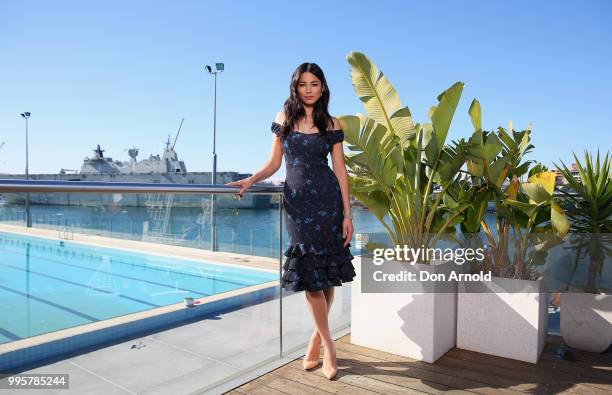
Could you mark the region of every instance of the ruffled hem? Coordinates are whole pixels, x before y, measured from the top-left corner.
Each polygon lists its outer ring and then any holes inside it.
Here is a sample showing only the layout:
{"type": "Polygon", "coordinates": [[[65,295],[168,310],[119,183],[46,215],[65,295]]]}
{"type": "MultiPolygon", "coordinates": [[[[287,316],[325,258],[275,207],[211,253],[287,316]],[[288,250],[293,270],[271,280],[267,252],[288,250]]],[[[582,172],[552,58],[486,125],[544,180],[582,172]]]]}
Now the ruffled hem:
{"type": "Polygon", "coordinates": [[[351,262],[354,258],[349,249],[350,243],[345,247],[341,245],[332,245],[322,246],[309,243],[294,243],[287,248],[284,254],[287,257],[283,265],[284,272],[282,278],[282,285],[285,289],[297,292],[304,290],[314,291],[321,290],[334,286],[340,286],[345,282],[351,282],[356,275],[354,266],[351,262]]]}

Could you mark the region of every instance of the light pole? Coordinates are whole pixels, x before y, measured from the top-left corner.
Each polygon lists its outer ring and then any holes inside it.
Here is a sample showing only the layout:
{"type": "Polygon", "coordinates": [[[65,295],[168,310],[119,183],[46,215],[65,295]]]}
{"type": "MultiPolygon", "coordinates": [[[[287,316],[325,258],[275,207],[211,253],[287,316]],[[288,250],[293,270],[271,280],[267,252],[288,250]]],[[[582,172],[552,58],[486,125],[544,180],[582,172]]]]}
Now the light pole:
{"type": "MultiPolygon", "coordinates": [[[[214,106],[213,117],[214,121],[213,128],[213,161],[212,180],[212,184],[216,184],[216,171],[217,165],[216,142],[216,114],[217,80],[217,74],[224,71],[224,63],[216,63],[215,66],[216,70],[214,72],[209,64],[205,66],[206,70],[212,75],[214,76],[214,106]]],[[[211,196],[211,250],[215,252],[216,240],[216,233],[215,222],[214,209],[215,195],[214,192],[211,196]]]]}
{"type": "MultiPolygon", "coordinates": [[[[25,169],[26,181],[29,180],[28,159],[28,120],[31,114],[30,112],[25,112],[20,114],[25,120],[26,143],[25,148],[26,146],[26,164],[25,169]]],[[[26,192],[26,227],[31,227],[31,220],[29,206],[29,192],[26,192]]]]}

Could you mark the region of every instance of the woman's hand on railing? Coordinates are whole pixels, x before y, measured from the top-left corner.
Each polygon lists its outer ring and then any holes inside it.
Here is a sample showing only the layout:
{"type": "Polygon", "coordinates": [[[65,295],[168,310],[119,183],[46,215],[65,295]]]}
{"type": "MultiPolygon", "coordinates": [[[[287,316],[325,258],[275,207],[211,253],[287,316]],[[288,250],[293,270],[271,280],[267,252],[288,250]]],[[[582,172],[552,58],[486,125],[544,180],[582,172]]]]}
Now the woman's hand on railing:
{"type": "Polygon", "coordinates": [[[240,188],[239,192],[235,193],[236,196],[240,199],[241,199],[243,194],[248,188],[252,186],[254,182],[253,181],[251,177],[249,177],[244,179],[236,181],[225,183],[225,185],[230,186],[235,186],[240,188]]]}

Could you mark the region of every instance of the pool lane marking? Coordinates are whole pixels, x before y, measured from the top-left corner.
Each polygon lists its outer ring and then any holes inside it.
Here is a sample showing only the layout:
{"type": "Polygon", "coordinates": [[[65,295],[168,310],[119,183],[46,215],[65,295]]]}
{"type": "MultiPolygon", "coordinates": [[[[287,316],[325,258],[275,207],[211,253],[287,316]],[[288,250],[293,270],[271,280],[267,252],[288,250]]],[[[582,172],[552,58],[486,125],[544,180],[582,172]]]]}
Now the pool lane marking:
{"type": "Polygon", "coordinates": [[[70,308],[62,306],[58,304],[38,297],[31,294],[26,294],[20,291],[0,285],[0,288],[10,292],[12,292],[20,295],[40,302],[44,304],[47,304],[60,309],[81,317],[91,321],[98,321],[100,320],[94,317],[70,308]]]}
{"type": "MultiPolygon", "coordinates": [[[[175,286],[171,285],[150,280],[141,279],[134,277],[115,273],[107,271],[103,271],[70,263],[58,261],[53,259],[43,257],[35,256],[31,256],[31,257],[45,261],[63,265],[68,266],[79,268],[88,271],[99,273],[107,274],[111,276],[124,278],[136,281],[143,282],[151,284],[169,288],[173,290],[178,290],[191,292],[197,294],[204,296],[210,296],[211,294],[186,288],[178,288],[175,286]]],[[[25,255],[18,252],[10,251],[10,253],[22,257],[25,255]]]]}
{"type": "Polygon", "coordinates": [[[0,328],[0,335],[2,335],[12,340],[19,340],[23,338],[10,331],[1,327],[0,328]]]}
{"type": "MultiPolygon", "coordinates": [[[[97,291],[118,296],[118,297],[126,299],[133,301],[153,307],[163,307],[159,305],[149,302],[118,293],[112,293],[103,289],[89,286],[60,278],[35,271],[29,269],[29,272],[41,276],[53,279],[58,281],[63,282],[80,287],[89,289],[93,289],[97,291]]],[[[25,272],[28,270],[17,267],[0,262],[0,265],[25,272]]]]}

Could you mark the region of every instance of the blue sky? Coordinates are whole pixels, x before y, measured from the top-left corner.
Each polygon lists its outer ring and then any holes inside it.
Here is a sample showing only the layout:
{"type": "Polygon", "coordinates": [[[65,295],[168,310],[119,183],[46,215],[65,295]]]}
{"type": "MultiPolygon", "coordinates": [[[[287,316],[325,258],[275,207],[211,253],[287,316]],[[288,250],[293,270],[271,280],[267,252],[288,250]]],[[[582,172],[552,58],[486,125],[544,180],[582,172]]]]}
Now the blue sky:
{"type": "MultiPolygon", "coordinates": [[[[428,108],[436,103],[436,95],[458,80],[467,84],[449,137],[455,139],[472,133],[467,111],[472,98],[478,98],[482,105],[484,127],[491,130],[512,120],[517,130],[533,122],[533,143],[536,147],[531,157],[549,165],[560,158],[570,162],[572,151],[612,148],[612,132],[609,119],[612,102],[612,29],[608,23],[612,13],[611,1],[312,1],[304,2],[268,1],[24,1],[0,0],[0,144],[0,173],[24,173],[24,123],[18,113],[30,110],[30,173],[56,173],[60,168],[77,169],[98,143],[106,150],[105,155],[126,161],[128,147],[139,146],[141,159],[161,152],[168,134],[174,135],[181,118],[186,118],[176,149],[190,171],[212,170],[213,80],[202,66],[224,61],[226,71],[218,77],[217,150],[219,171],[256,172],[267,160],[272,139],[270,124],[288,94],[289,77],[296,66],[305,61],[317,62],[326,73],[331,92],[330,112],[336,116],[364,111],[353,91],[346,56],[352,50],[363,52],[386,74],[417,121],[425,122],[428,108]]],[[[270,179],[284,179],[284,167],[270,179]]]]}

